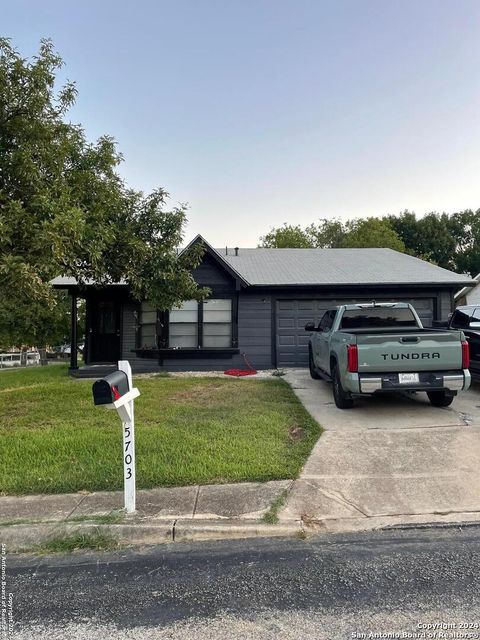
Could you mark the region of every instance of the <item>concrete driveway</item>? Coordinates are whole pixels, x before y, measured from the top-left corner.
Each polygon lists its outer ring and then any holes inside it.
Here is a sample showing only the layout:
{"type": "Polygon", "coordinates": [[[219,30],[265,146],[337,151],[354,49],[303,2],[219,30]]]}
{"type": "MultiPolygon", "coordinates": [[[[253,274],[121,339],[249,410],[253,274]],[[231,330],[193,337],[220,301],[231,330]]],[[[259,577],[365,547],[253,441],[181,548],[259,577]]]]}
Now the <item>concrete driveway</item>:
{"type": "Polygon", "coordinates": [[[328,383],[311,379],[307,370],[292,370],[287,371],[286,379],[312,416],[324,427],[325,431],[317,443],[299,478],[294,484],[281,515],[281,519],[299,519],[333,530],[362,529],[391,524],[442,521],[480,520],[480,385],[475,382],[469,391],[460,393],[449,408],[433,408],[424,394],[379,396],[358,401],[352,410],[339,410],[334,405],[331,387],[328,383]]]}

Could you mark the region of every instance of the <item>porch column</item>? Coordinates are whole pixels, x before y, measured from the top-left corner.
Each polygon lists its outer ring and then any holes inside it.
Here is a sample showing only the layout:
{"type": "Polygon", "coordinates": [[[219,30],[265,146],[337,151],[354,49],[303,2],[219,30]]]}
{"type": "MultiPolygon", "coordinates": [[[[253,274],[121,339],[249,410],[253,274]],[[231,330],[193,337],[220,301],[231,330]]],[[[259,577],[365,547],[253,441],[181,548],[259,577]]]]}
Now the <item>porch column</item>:
{"type": "Polygon", "coordinates": [[[71,299],[71,319],[70,346],[71,350],[70,359],[70,370],[77,370],[78,368],[77,347],[78,349],[77,340],[77,296],[74,290],[70,291],[71,299]]]}

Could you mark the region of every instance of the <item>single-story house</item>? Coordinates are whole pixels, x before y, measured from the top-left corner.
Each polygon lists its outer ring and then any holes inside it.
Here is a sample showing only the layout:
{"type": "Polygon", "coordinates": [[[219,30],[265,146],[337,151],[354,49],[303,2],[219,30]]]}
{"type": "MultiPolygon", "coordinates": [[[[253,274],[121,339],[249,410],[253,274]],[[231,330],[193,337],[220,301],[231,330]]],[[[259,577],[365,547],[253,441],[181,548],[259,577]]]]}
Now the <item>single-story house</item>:
{"type": "Polygon", "coordinates": [[[52,283],[54,287],[67,289],[72,297],[72,373],[79,375],[96,375],[100,365],[111,365],[120,359],[129,359],[135,372],[166,370],[221,370],[234,367],[245,367],[245,358],[257,369],[284,367],[306,367],[308,362],[308,337],[303,328],[308,321],[318,322],[326,309],[339,304],[366,301],[407,301],[413,304],[425,325],[431,325],[433,321],[446,319],[454,307],[454,294],[460,287],[474,284],[470,278],[438,267],[417,258],[384,248],[324,249],[214,248],[199,235],[184,250],[201,241],[205,248],[202,262],[192,275],[199,284],[211,288],[211,296],[203,302],[188,301],[180,308],[164,312],[152,308],[147,301],[139,302],[131,298],[127,285],[120,283],[100,288],[92,284],[80,287],[73,278],[58,277],[52,283]],[[86,299],[84,366],[78,370],[76,358],[76,312],[78,295],[86,299]]]}
{"type": "Polygon", "coordinates": [[[472,305],[480,305],[480,274],[478,274],[473,278],[472,285],[464,287],[455,293],[454,298],[455,306],[472,305]]]}

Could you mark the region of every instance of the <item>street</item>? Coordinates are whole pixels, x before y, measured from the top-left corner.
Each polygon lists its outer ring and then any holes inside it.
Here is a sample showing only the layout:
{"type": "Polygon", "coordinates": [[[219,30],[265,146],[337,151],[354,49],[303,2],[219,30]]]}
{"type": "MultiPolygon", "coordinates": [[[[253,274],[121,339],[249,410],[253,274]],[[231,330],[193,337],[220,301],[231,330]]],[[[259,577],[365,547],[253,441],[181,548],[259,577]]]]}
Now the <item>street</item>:
{"type": "Polygon", "coordinates": [[[40,557],[7,555],[7,592],[13,592],[15,629],[12,637],[30,640],[48,635],[49,640],[117,638],[142,639],[158,638],[209,639],[251,638],[256,640],[305,638],[328,640],[369,637],[369,633],[391,634],[375,637],[480,638],[480,544],[480,526],[412,529],[311,537],[307,539],[258,540],[162,545],[138,551],[127,550],[110,553],[80,553],[72,555],[40,557]]]}

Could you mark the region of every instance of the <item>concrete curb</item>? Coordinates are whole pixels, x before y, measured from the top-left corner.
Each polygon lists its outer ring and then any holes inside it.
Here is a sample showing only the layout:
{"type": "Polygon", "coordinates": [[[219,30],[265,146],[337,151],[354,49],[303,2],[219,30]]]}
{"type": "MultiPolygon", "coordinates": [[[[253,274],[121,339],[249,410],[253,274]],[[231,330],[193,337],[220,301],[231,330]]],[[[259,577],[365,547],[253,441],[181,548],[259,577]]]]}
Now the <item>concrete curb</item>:
{"type": "Polygon", "coordinates": [[[178,542],[265,537],[291,537],[304,535],[304,529],[301,521],[296,521],[271,525],[259,521],[171,519],[169,520],[143,521],[132,523],[102,524],[86,521],[79,523],[60,522],[10,525],[0,527],[0,543],[5,544],[9,552],[27,551],[35,552],[36,548],[51,540],[80,533],[90,535],[99,533],[110,536],[120,545],[133,546],[178,542]]]}
{"type": "MultiPolygon", "coordinates": [[[[362,532],[368,531],[385,530],[445,527],[480,526],[480,512],[455,512],[446,514],[436,513],[413,514],[353,517],[309,519],[305,524],[308,534],[328,534],[362,532]]],[[[280,522],[289,522],[287,519],[280,522]]]]}
{"type": "Polygon", "coordinates": [[[269,524],[259,521],[231,520],[208,520],[180,519],[175,522],[173,533],[173,539],[175,542],[196,540],[219,539],[249,538],[258,537],[290,537],[304,534],[303,522],[295,521],[287,523],[269,524]]]}

